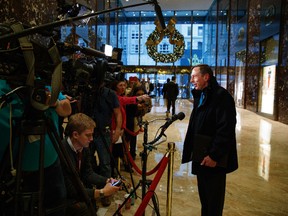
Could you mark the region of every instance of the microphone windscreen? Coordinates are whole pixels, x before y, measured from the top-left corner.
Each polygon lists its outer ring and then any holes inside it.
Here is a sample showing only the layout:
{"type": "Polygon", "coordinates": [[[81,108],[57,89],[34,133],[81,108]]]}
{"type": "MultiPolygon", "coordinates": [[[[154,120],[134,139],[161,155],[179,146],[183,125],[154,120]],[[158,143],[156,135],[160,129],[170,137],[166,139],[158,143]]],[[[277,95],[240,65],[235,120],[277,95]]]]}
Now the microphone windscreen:
{"type": "Polygon", "coordinates": [[[185,114],[183,112],[179,112],[181,113],[178,113],[178,118],[179,120],[183,120],[185,118],[185,114]]]}

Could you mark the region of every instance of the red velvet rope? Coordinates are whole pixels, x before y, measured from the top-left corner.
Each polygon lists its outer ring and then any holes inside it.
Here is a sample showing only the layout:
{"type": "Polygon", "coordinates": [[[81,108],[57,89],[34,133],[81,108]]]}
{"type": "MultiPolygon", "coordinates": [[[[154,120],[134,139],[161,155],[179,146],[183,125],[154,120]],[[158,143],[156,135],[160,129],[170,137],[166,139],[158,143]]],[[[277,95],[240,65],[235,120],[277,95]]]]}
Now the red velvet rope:
{"type": "Polygon", "coordinates": [[[147,205],[149,201],[153,195],[156,188],[165,170],[169,160],[168,156],[170,155],[168,154],[166,154],[164,158],[161,161],[161,165],[158,172],[157,173],[152,182],[152,183],[149,188],[145,196],[137,210],[135,214],[134,215],[136,216],[143,215],[144,212],[147,205]]]}
{"type": "MultiPolygon", "coordinates": [[[[135,163],[129,151],[127,149],[129,148],[125,148],[126,150],[126,154],[128,157],[129,161],[134,169],[135,169],[135,171],[141,175],[142,175],[142,171],[135,163]]],[[[147,176],[154,174],[159,168],[162,162],[165,157],[165,155],[158,164],[151,170],[147,172],[146,173],[147,176]]]]}

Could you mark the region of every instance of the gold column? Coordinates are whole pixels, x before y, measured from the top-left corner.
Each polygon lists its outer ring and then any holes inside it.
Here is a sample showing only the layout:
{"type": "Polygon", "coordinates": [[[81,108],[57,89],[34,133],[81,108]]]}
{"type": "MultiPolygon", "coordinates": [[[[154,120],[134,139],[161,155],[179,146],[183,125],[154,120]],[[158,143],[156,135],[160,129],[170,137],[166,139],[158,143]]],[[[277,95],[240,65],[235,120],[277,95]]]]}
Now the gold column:
{"type": "Polygon", "coordinates": [[[172,202],[173,178],[173,171],[174,161],[175,143],[173,142],[169,142],[168,145],[168,150],[170,153],[170,157],[168,165],[167,185],[167,193],[166,210],[166,214],[167,216],[171,216],[172,214],[172,202]]]}

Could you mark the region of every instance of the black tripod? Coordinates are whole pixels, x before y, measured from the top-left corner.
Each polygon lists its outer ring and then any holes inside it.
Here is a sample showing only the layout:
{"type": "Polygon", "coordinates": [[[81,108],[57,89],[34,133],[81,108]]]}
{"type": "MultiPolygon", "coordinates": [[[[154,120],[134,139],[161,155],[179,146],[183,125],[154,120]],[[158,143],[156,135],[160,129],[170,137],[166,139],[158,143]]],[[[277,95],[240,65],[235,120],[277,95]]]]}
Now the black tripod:
{"type": "MultiPolygon", "coordinates": [[[[153,141],[149,143],[148,142],[148,121],[147,121],[143,123],[144,127],[144,140],[143,146],[144,148],[142,152],[141,153],[142,169],[142,173],[141,178],[142,178],[133,190],[134,191],[131,191],[129,195],[119,207],[115,213],[114,212],[113,216],[121,215],[119,214],[120,210],[130,198],[134,193],[135,195],[137,190],[142,184],[142,200],[143,200],[146,194],[146,186],[147,188],[151,185],[152,181],[153,180],[148,180],[146,177],[147,168],[148,150],[150,151],[155,148],[152,143],[156,143],[160,138],[160,136],[158,137],[153,141]]],[[[160,216],[159,207],[155,194],[153,194],[152,199],[154,210],[157,216],[160,216]]]]}
{"type": "MultiPolygon", "coordinates": [[[[79,194],[83,199],[86,203],[90,210],[93,215],[96,215],[96,212],[92,203],[79,177],[75,168],[72,163],[70,158],[65,148],[62,144],[61,140],[51,119],[45,117],[44,114],[41,114],[42,117],[38,119],[24,119],[21,123],[21,128],[19,145],[17,173],[16,178],[15,207],[15,216],[22,215],[25,207],[28,215],[49,215],[57,210],[62,207],[60,205],[54,209],[45,210],[43,205],[44,197],[44,156],[45,136],[47,133],[58,155],[61,162],[64,166],[63,169],[67,169],[71,172],[72,180],[79,194]],[[21,161],[23,156],[25,141],[29,135],[39,135],[40,137],[39,169],[39,188],[37,192],[22,193],[21,189],[22,171],[21,167],[22,167],[21,161]],[[27,209],[23,203],[23,198],[24,200],[26,196],[30,200],[28,201],[29,205],[27,209]]],[[[62,208],[66,208],[63,205],[62,208]]]]}

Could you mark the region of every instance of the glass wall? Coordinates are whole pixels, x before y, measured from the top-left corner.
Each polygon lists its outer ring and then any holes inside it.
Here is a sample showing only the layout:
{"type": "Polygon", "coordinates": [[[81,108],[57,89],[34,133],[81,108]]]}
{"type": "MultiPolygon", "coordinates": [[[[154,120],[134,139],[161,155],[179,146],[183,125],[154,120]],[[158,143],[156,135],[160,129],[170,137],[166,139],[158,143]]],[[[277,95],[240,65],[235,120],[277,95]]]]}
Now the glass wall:
{"type": "MultiPolygon", "coordinates": [[[[111,45],[123,49],[122,58],[123,64],[129,66],[129,65],[142,66],[188,66],[195,65],[203,62],[203,47],[204,25],[206,17],[208,13],[207,11],[163,11],[166,27],[169,27],[171,19],[175,19],[175,28],[184,38],[185,47],[183,56],[174,62],[163,63],[159,61],[157,62],[148,55],[146,43],[149,36],[156,32],[156,24],[155,26],[156,15],[154,11],[121,11],[118,16],[117,22],[117,26],[111,23],[110,30],[111,38],[113,38],[115,33],[117,34],[117,44],[115,45],[115,41],[111,41],[111,45]]],[[[169,31],[166,31],[164,36],[161,41],[158,41],[157,52],[161,54],[165,54],[174,53],[175,45],[171,44],[170,41],[171,40],[169,31]]],[[[102,39],[105,28],[97,31],[99,35],[102,39]]]]}
{"type": "MultiPolygon", "coordinates": [[[[107,44],[117,48],[123,49],[121,59],[124,66],[147,67],[159,66],[159,69],[152,69],[154,75],[158,73],[161,74],[160,67],[165,74],[175,74],[180,72],[183,66],[189,69],[190,66],[204,62],[203,58],[205,30],[205,23],[207,19],[208,11],[162,11],[165,21],[166,31],[161,32],[165,35],[159,39],[157,47],[157,53],[165,55],[169,54],[174,55],[176,45],[172,41],[176,39],[172,33],[175,29],[184,39],[184,54],[174,61],[163,62],[157,61],[149,56],[146,45],[148,37],[155,33],[157,28],[155,11],[130,11],[121,10],[102,14],[93,19],[88,25],[62,27],[62,40],[67,42],[67,36],[72,33],[73,27],[81,39],[78,45],[83,46],[88,46],[96,49],[102,51],[103,45],[107,44]],[[94,40],[89,39],[91,32],[94,36],[94,40]]],[[[111,5],[106,5],[105,1],[101,1],[105,7],[111,8],[111,5]]],[[[179,84],[187,86],[186,79],[185,82],[179,84]]],[[[207,50],[209,44],[205,44],[207,50]]],[[[157,80],[157,76],[151,78],[157,80]]],[[[152,71],[143,71],[150,73],[152,71]]],[[[166,80],[165,76],[162,80],[166,80]]],[[[182,78],[178,80],[184,80],[182,78]]]]}

